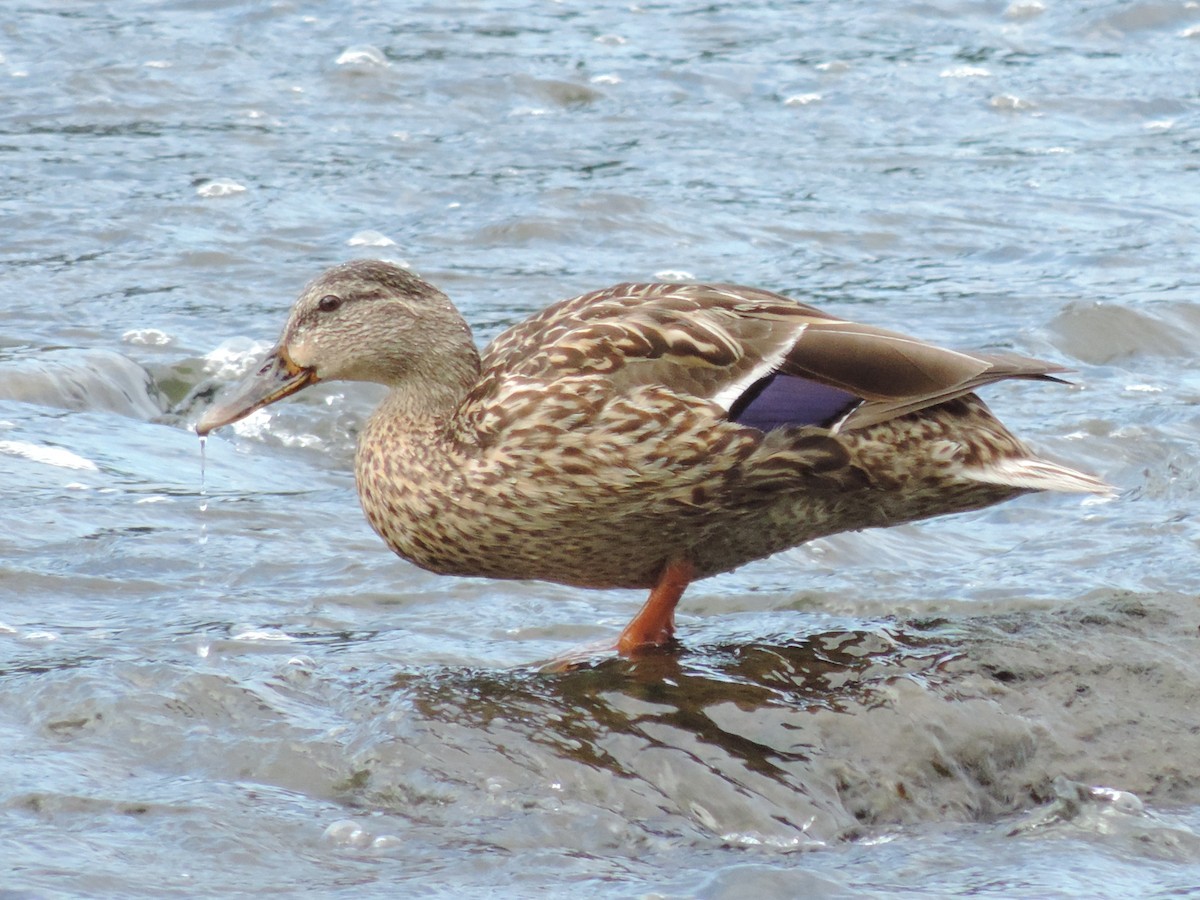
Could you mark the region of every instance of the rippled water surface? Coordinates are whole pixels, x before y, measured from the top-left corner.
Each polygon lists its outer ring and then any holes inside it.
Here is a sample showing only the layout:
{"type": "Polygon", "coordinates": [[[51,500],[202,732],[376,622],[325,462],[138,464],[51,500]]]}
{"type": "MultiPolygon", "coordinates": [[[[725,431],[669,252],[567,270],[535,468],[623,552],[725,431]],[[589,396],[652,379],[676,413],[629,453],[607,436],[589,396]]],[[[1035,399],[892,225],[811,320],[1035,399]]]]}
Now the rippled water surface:
{"type": "Polygon", "coordinates": [[[1016,897],[1177,896],[1200,884],[1200,573],[1197,568],[1200,137],[1200,8],[1185,2],[688,3],[265,3],[236,1],[16,4],[0,29],[0,458],[0,831],[1,887],[17,896],[302,893],[355,896],[885,897],[908,893],[1016,897]],[[390,555],[361,518],[351,475],[355,433],[380,394],[366,386],[322,386],[210,439],[204,477],[192,423],[205,402],[274,339],[296,290],[324,266],[356,255],[406,261],[455,297],[481,341],[553,300],[626,279],[689,278],[753,283],[953,346],[1011,349],[1070,365],[1074,386],[1002,384],[986,394],[995,411],[1039,448],[1117,484],[1118,500],[1041,496],[946,520],[824,540],[692,587],[680,610],[682,651],[630,662],[606,658],[557,674],[539,665],[586,643],[611,640],[644,599],[632,593],[433,577],[390,555]]]}

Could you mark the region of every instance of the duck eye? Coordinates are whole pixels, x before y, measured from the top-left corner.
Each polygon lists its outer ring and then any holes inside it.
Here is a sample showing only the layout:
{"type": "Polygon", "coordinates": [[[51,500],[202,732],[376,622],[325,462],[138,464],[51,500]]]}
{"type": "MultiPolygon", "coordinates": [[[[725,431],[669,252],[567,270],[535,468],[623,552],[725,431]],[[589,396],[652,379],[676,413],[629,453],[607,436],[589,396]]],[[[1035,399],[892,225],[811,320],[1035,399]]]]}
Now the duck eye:
{"type": "Polygon", "coordinates": [[[342,299],[335,295],[325,295],[318,301],[317,306],[320,311],[325,312],[331,312],[339,308],[342,303],[342,299]]]}

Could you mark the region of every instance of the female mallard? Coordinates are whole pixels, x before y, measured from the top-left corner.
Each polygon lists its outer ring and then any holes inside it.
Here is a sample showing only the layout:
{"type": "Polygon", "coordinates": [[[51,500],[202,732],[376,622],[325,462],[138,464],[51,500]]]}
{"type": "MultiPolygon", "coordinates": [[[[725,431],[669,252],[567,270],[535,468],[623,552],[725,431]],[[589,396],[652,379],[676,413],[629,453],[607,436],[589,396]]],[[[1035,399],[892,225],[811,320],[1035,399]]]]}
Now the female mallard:
{"type": "Polygon", "coordinates": [[[443,292],[402,268],[379,260],[357,260],[330,269],[306,286],[293,308],[278,344],[252,376],[208,410],[196,427],[201,436],[316,382],[340,379],[379,382],[391,390],[360,435],[356,471],[361,504],[371,525],[396,553],[422,567],[441,574],[546,580],[587,587],[650,588],[650,598],[618,639],[621,654],[672,641],[675,606],[689,583],[822,536],[983,507],[1033,490],[1107,492],[1108,486],[1093,477],[1037,457],[993,417],[974,390],[1006,378],[1050,380],[1060,367],[1015,355],[969,354],[943,349],[900,334],[847,321],[765,290],[726,285],[624,284],[559,302],[499,335],[480,357],[464,320],[443,292]]]}

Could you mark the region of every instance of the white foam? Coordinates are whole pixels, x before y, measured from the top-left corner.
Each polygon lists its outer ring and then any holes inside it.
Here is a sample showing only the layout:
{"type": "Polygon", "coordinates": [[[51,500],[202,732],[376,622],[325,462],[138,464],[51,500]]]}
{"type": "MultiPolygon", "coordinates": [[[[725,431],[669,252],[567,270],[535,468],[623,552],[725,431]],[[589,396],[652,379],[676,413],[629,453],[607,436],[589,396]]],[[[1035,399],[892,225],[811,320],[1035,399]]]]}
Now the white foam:
{"type": "Polygon", "coordinates": [[[129,344],[144,346],[168,346],[174,342],[174,338],[161,330],[152,328],[144,328],[127,331],[122,336],[122,341],[129,344]]]}
{"type": "Polygon", "coordinates": [[[272,346],[268,341],[254,340],[242,337],[226,340],[204,357],[205,371],[216,378],[226,380],[237,378],[245,374],[272,346]]]}
{"type": "Polygon", "coordinates": [[[378,231],[372,230],[365,230],[356,233],[349,238],[347,242],[348,246],[360,246],[383,247],[396,246],[396,242],[390,238],[378,231]]]}
{"type": "Polygon", "coordinates": [[[335,61],[336,65],[367,68],[387,68],[390,64],[384,54],[380,49],[370,45],[361,45],[348,48],[341,53],[335,61]]]}
{"type": "Polygon", "coordinates": [[[991,98],[989,104],[992,108],[1016,111],[1021,111],[1035,108],[1036,104],[1012,94],[1000,94],[991,98]]]}
{"type": "Polygon", "coordinates": [[[367,827],[353,820],[347,819],[331,823],[324,831],[323,838],[335,846],[360,850],[383,851],[391,851],[405,846],[405,842],[400,836],[388,833],[376,834],[367,827]]]}
{"type": "Polygon", "coordinates": [[[940,73],[939,77],[946,78],[967,78],[990,77],[991,73],[988,69],[981,67],[964,65],[947,68],[940,73]]]}
{"type": "Polygon", "coordinates": [[[283,632],[274,630],[249,630],[232,636],[232,640],[254,642],[291,642],[297,639],[283,632]]]}
{"type": "Polygon", "coordinates": [[[1004,17],[1011,19],[1025,19],[1032,18],[1045,12],[1046,8],[1045,4],[1039,0],[1015,0],[1004,10],[1004,17]]]}
{"type": "Polygon", "coordinates": [[[218,198],[240,194],[247,190],[246,186],[230,179],[214,179],[205,182],[196,188],[197,195],[204,198],[218,198]]]}
{"type": "Polygon", "coordinates": [[[272,426],[275,416],[270,408],[263,408],[228,426],[241,437],[261,440],[269,435],[271,440],[282,446],[306,449],[322,447],[326,442],[320,437],[311,433],[294,433],[282,428],[272,426]]]}
{"type": "Polygon", "coordinates": [[[64,448],[51,446],[39,445],[21,441],[6,440],[0,442],[0,452],[45,464],[67,469],[99,471],[95,463],[64,448]]]}

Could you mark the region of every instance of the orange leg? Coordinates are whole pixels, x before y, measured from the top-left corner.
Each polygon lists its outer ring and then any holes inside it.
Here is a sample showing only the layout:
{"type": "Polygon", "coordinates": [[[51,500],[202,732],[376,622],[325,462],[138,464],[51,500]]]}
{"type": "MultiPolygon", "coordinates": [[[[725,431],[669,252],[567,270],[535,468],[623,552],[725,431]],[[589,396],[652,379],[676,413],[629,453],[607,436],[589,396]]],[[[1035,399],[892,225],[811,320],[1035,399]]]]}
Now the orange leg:
{"type": "Polygon", "coordinates": [[[640,650],[664,646],[673,641],[674,629],[674,611],[682,595],[695,574],[695,566],[688,560],[675,560],[668,563],[654,586],[646,603],[622,632],[616,644],[617,652],[623,656],[633,656],[640,650]]]}

